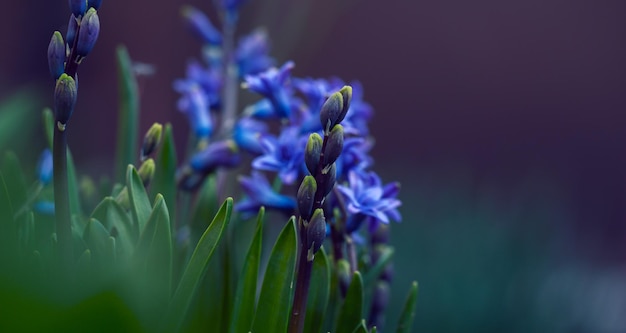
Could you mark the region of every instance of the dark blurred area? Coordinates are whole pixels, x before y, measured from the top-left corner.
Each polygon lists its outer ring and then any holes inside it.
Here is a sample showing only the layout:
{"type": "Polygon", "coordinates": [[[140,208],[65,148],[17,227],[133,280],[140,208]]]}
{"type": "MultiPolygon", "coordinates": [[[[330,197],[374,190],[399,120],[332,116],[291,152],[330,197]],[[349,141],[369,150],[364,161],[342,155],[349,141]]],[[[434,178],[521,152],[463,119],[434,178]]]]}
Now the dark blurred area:
{"type": "MultiPolygon", "coordinates": [[[[365,88],[365,98],[377,111],[371,128],[376,138],[376,168],[385,182],[395,180],[402,182],[403,222],[393,226],[392,235],[396,248],[394,293],[388,321],[394,322],[411,280],[419,280],[419,293],[415,332],[626,332],[626,133],[624,126],[626,107],[626,1],[546,0],[507,1],[493,0],[386,1],[364,0],[250,0],[241,16],[240,35],[260,25],[268,29],[277,61],[295,60],[295,75],[361,80],[365,88]]],[[[101,34],[95,49],[80,67],[80,92],[69,141],[81,172],[112,173],[117,109],[115,46],[125,43],[133,59],[156,66],[156,76],[141,79],[142,107],[141,132],[154,122],[173,121],[175,134],[183,141],[188,124],[175,107],[177,97],[171,81],[184,75],[186,60],[199,56],[200,45],[184,28],[178,12],[183,3],[192,3],[216,18],[211,1],[105,1],[100,12],[101,34]]],[[[0,98],[6,98],[24,86],[34,87],[41,97],[40,106],[26,111],[38,115],[41,107],[51,104],[53,86],[47,70],[46,49],[53,30],[66,30],[68,16],[67,1],[3,2],[0,17],[3,51],[0,55],[0,98]]]]}

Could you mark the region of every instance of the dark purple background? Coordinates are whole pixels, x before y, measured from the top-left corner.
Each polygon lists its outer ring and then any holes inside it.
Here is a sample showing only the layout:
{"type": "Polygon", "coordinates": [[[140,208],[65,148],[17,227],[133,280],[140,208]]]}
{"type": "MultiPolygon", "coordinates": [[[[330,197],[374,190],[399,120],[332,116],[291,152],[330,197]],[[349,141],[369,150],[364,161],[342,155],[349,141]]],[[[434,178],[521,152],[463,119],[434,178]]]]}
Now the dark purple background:
{"type": "MultiPolygon", "coordinates": [[[[251,0],[243,13],[241,32],[247,32],[259,23],[269,28],[276,59],[296,61],[295,75],[327,77],[335,74],[347,80],[358,79],[364,84],[366,98],[378,112],[372,126],[377,142],[374,152],[378,169],[386,181],[398,179],[404,184],[405,222],[397,230],[425,234],[454,204],[435,213],[433,220],[411,221],[421,213],[415,211],[418,198],[427,199],[442,188],[464,188],[466,202],[480,197],[479,190],[488,183],[496,198],[505,198],[526,184],[544,183],[545,187],[529,186],[524,194],[534,201],[552,200],[560,205],[547,243],[556,242],[556,252],[574,260],[614,265],[626,262],[626,130],[626,2],[619,0],[541,0],[507,1],[498,0],[376,1],[313,0],[307,9],[303,0],[251,0]],[[452,181],[460,172],[468,181],[462,184],[452,181]]],[[[132,58],[157,67],[157,76],[142,82],[142,131],[155,121],[173,121],[179,137],[186,131],[185,121],[175,109],[176,93],[171,90],[172,80],[183,75],[186,60],[199,55],[199,44],[185,32],[178,14],[182,1],[121,1],[105,0],[100,15],[102,31],[95,49],[80,68],[81,88],[77,110],[71,122],[70,144],[80,164],[86,169],[98,167],[109,172],[113,154],[117,106],[114,48],[119,43],[127,44],[132,58]]],[[[51,91],[44,54],[53,29],[65,30],[68,14],[65,0],[35,2],[19,1],[3,4],[0,14],[3,48],[0,58],[0,96],[7,96],[15,87],[35,81],[51,91]]],[[[189,2],[209,11],[210,0],[189,2]]],[[[52,103],[50,91],[45,102],[52,103]]],[[[532,237],[526,246],[533,247],[532,237]]]]}

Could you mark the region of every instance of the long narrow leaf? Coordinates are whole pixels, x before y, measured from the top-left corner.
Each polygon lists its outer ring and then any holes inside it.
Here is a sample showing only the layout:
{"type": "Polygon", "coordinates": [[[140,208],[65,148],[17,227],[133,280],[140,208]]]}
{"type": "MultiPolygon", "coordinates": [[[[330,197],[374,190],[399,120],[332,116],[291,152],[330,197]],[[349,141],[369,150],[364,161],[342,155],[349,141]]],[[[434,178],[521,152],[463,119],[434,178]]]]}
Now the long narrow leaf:
{"type": "Polygon", "coordinates": [[[296,231],[295,218],[292,217],[282,230],[272,250],[264,278],[254,319],[252,332],[259,333],[281,333],[286,331],[288,323],[291,302],[293,290],[293,281],[297,252],[297,235],[296,231]]]}
{"type": "Polygon", "coordinates": [[[264,209],[262,206],[258,213],[257,222],[257,227],[254,238],[246,256],[245,262],[237,288],[230,328],[230,333],[246,333],[250,331],[254,314],[258,274],[261,258],[264,213],[264,209]]]}
{"type": "Polygon", "coordinates": [[[304,329],[304,333],[317,333],[321,331],[327,307],[330,294],[330,266],[328,258],[323,248],[315,255],[313,263],[312,273],[308,299],[304,329]]]}
{"type": "Polygon", "coordinates": [[[155,161],[156,166],[155,175],[151,187],[151,197],[158,193],[162,194],[166,202],[170,204],[169,210],[170,216],[170,220],[173,221],[176,214],[174,203],[176,199],[176,175],[177,161],[173,133],[171,124],[169,123],[165,125],[163,137],[163,143],[156,160],[155,161]]]}
{"type": "Polygon", "coordinates": [[[416,281],[414,281],[411,286],[400,317],[397,325],[396,333],[410,333],[415,314],[417,295],[418,289],[418,285],[416,281]]]}
{"type": "Polygon", "coordinates": [[[121,45],[117,47],[117,67],[118,73],[120,106],[118,117],[117,153],[116,166],[116,180],[119,181],[124,178],[127,165],[132,163],[139,154],[138,145],[139,102],[139,97],[137,81],[132,68],[132,62],[126,48],[121,45]]]}
{"type": "Polygon", "coordinates": [[[111,197],[107,197],[93,210],[91,217],[101,222],[107,232],[116,238],[116,247],[120,252],[118,254],[128,258],[134,250],[134,245],[137,237],[134,233],[133,223],[123,208],[111,197]]]}
{"type": "Polygon", "coordinates": [[[126,180],[130,202],[132,215],[135,222],[137,236],[140,230],[143,230],[147,221],[150,216],[152,208],[149,199],[142,181],[138,174],[136,169],[131,165],[127,166],[126,180]]]}
{"type": "Polygon", "coordinates": [[[214,252],[228,223],[229,223],[232,210],[232,198],[227,198],[199,241],[181,279],[170,303],[163,327],[163,331],[168,332],[173,332],[178,330],[185,318],[196,289],[205,273],[214,252]]]}
{"type": "Polygon", "coordinates": [[[357,270],[353,276],[349,287],[348,288],[344,302],[340,308],[339,315],[335,332],[350,332],[358,325],[362,318],[363,308],[363,283],[361,275],[357,270]]]}

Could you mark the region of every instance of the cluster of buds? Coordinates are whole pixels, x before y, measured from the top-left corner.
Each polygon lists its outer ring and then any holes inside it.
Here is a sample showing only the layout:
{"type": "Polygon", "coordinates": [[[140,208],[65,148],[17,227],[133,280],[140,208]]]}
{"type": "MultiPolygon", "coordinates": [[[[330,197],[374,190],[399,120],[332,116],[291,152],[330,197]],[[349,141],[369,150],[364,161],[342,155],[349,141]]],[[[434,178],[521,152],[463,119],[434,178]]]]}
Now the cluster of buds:
{"type": "Polygon", "coordinates": [[[64,41],[62,34],[58,31],[54,32],[48,47],[48,63],[51,76],[56,82],[54,98],[55,116],[59,130],[63,131],[73,112],[77,97],[77,68],[80,63],[91,51],[99,35],[100,25],[97,10],[101,4],[102,0],[69,0],[69,6],[72,11],[64,41]]]}
{"type": "Polygon", "coordinates": [[[320,112],[320,119],[323,130],[323,138],[317,133],[311,134],[308,139],[305,151],[305,163],[310,175],[305,176],[299,188],[297,195],[298,208],[300,215],[300,235],[303,246],[305,244],[308,252],[307,259],[311,262],[315,253],[319,250],[326,236],[326,220],[324,216],[323,206],[325,197],[332,191],[336,182],[336,166],[335,162],[343,150],[344,133],[343,126],[339,124],[345,117],[350,105],[353,89],[349,86],[345,86],[338,91],[332,94],[324,103],[320,112]]]}

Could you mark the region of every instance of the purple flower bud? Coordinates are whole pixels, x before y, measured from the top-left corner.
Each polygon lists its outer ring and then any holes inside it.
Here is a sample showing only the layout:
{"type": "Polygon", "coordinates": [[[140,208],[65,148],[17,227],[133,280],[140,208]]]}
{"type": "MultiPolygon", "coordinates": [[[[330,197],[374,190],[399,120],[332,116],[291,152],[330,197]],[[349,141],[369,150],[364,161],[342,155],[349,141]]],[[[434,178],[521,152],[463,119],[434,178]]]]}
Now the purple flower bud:
{"type": "MultiPolygon", "coordinates": [[[[66,40],[67,44],[71,47],[73,46],[74,41],[78,27],[78,23],[76,18],[73,13],[71,15],[68,23],[68,27],[66,35],[66,40]]],[[[64,50],[65,52],[65,47],[64,50]]]]}
{"type": "Polygon", "coordinates": [[[324,167],[322,170],[322,174],[321,176],[323,179],[324,189],[323,187],[324,192],[324,196],[328,195],[333,189],[335,185],[336,181],[336,164],[334,163],[329,166],[324,167]]]}
{"type": "Polygon", "coordinates": [[[222,38],[221,34],[213,25],[207,16],[199,10],[191,6],[184,6],[181,11],[181,14],[189,27],[194,34],[204,42],[213,45],[220,45],[222,42],[222,38]]]}
{"type": "Polygon", "coordinates": [[[211,173],[218,167],[233,167],[239,164],[240,160],[240,155],[237,146],[234,141],[230,140],[221,141],[212,143],[202,151],[196,154],[191,158],[190,165],[194,171],[204,173],[211,173]]]}
{"type": "Polygon", "coordinates": [[[311,216],[311,212],[315,198],[315,194],[317,190],[317,185],[314,177],[309,175],[304,178],[299,188],[297,193],[297,197],[298,207],[300,215],[304,220],[308,221],[311,216]]]}
{"type": "Polygon", "coordinates": [[[316,209],[311,218],[311,219],[306,228],[307,236],[307,249],[309,250],[309,254],[315,254],[319,250],[323,243],[326,235],[326,223],[322,208],[316,209]]]}
{"type": "Polygon", "coordinates": [[[351,282],[352,276],[350,269],[350,263],[345,259],[341,259],[337,261],[337,272],[339,283],[340,288],[342,295],[346,296],[345,295],[349,286],[351,282]]]}
{"type": "Polygon", "coordinates": [[[343,98],[341,92],[335,92],[324,103],[320,112],[320,121],[323,129],[326,132],[330,131],[338,122],[338,120],[343,110],[343,98]]]}
{"type": "Polygon", "coordinates": [[[325,166],[335,162],[341,153],[343,149],[343,145],[344,135],[343,126],[337,125],[333,127],[329,135],[324,154],[324,161],[323,165],[325,166]]]}
{"type": "Polygon", "coordinates": [[[66,48],[61,34],[59,31],[55,31],[50,41],[48,48],[47,54],[50,73],[55,80],[59,78],[64,71],[65,62],[66,58],[66,48]]]}
{"type": "Polygon", "coordinates": [[[350,86],[344,86],[339,92],[342,96],[343,104],[342,111],[339,116],[337,120],[337,124],[343,121],[349,109],[351,100],[352,100],[352,87],[350,86]]]}
{"type": "Polygon", "coordinates": [[[316,133],[312,133],[309,137],[305,150],[305,163],[308,170],[312,175],[315,175],[318,166],[322,148],[323,144],[323,140],[320,135],[316,133]]]}
{"type": "Polygon", "coordinates": [[[88,7],[91,8],[95,8],[97,11],[100,7],[102,2],[102,0],[88,0],[88,7]]]}
{"type": "Polygon", "coordinates": [[[80,56],[85,57],[90,53],[94,46],[97,40],[99,33],[100,29],[100,25],[99,18],[97,12],[94,8],[90,8],[86,13],[84,17],[82,18],[79,31],[77,36],[78,40],[76,46],[76,53],[80,56]]]}
{"type": "Polygon", "coordinates": [[[143,160],[154,152],[159,144],[161,140],[162,132],[162,125],[159,123],[154,123],[146,133],[143,142],[141,152],[141,160],[143,160]]]}
{"type": "Polygon", "coordinates": [[[69,6],[72,13],[77,17],[81,16],[86,13],[85,12],[87,8],[87,0],[69,0],[69,6]]]}
{"type": "Polygon", "coordinates": [[[53,160],[51,151],[49,149],[45,149],[42,153],[39,160],[38,169],[38,177],[40,182],[44,185],[49,184],[52,179],[53,175],[53,160]]]}
{"type": "Polygon", "coordinates": [[[75,80],[71,77],[64,73],[57,79],[54,96],[55,114],[56,121],[63,125],[67,123],[73,112],[77,98],[77,86],[75,80]]]}

